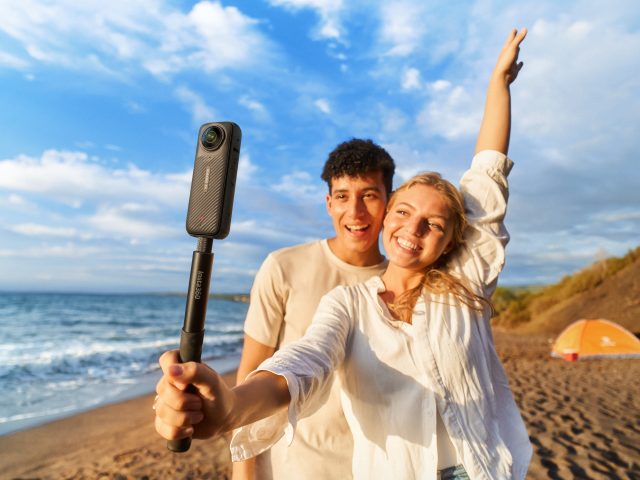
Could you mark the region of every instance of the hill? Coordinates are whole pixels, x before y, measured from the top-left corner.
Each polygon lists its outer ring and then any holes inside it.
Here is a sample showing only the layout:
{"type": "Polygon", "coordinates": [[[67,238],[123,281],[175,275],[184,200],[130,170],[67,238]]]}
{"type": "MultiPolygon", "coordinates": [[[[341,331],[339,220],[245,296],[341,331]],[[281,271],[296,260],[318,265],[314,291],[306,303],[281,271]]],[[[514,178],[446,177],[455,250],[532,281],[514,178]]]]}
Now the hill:
{"type": "Polygon", "coordinates": [[[523,333],[540,333],[557,334],[574,321],[581,319],[605,318],[618,323],[634,333],[640,333],[640,246],[621,257],[613,257],[598,262],[572,275],[565,277],[556,284],[544,287],[530,288],[511,288],[499,287],[493,297],[497,315],[493,320],[493,325],[523,333]]]}

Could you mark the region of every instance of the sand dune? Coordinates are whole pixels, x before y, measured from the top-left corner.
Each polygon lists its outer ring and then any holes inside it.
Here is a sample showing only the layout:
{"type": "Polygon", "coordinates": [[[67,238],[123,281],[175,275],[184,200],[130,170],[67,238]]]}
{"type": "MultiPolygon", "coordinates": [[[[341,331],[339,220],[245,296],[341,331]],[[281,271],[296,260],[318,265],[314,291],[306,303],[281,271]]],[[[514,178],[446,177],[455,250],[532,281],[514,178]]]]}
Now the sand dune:
{"type": "MultiPolygon", "coordinates": [[[[549,357],[550,345],[546,337],[528,337],[496,332],[496,344],[528,428],[534,450],[529,479],[640,479],[640,360],[600,360],[567,362],[549,357]]],[[[226,440],[196,441],[187,454],[173,454],[167,451],[163,440],[156,435],[152,423],[151,396],[105,407],[46,425],[0,438],[0,478],[60,479],[229,479],[230,463],[226,440]]],[[[231,383],[233,375],[226,377],[231,383]]]]}

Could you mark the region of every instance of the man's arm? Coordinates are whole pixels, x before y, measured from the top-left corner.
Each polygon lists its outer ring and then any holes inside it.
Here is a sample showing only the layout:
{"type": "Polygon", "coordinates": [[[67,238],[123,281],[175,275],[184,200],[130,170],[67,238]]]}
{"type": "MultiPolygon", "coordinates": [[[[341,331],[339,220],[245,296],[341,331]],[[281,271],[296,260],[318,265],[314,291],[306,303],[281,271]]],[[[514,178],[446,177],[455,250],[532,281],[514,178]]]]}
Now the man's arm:
{"type": "MultiPolygon", "coordinates": [[[[240,384],[244,381],[248,374],[255,370],[263,361],[272,356],[275,352],[275,348],[266,345],[245,334],[241,360],[237,371],[236,384],[240,384]]],[[[255,473],[255,464],[256,460],[255,457],[242,462],[233,462],[232,469],[232,476],[233,480],[253,480],[255,473]]]]}
{"type": "Polygon", "coordinates": [[[524,62],[518,63],[519,46],[527,34],[527,29],[522,29],[519,33],[515,28],[509,35],[500,53],[498,60],[491,77],[488,88],[483,118],[476,145],[475,153],[485,150],[495,150],[507,155],[509,146],[511,115],[511,100],[509,86],[516,78],[524,62]]]}

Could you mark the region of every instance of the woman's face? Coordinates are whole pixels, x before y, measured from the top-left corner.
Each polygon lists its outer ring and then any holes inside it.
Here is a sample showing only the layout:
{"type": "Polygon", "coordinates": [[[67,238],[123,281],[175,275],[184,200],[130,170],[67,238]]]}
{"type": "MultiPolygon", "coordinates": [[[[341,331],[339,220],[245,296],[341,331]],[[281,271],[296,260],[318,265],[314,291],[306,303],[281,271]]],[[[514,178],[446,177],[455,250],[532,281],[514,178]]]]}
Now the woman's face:
{"type": "Polygon", "coordinates": [[[383,229],[383,244],[389,261],[400,267],[415,270],[421,270],[435,262],[451,246],[454,226],[453,214],[444,196],[434,188],[427,185],[416,184],[411,187],[396,193],[384,220],[383,229]]]}

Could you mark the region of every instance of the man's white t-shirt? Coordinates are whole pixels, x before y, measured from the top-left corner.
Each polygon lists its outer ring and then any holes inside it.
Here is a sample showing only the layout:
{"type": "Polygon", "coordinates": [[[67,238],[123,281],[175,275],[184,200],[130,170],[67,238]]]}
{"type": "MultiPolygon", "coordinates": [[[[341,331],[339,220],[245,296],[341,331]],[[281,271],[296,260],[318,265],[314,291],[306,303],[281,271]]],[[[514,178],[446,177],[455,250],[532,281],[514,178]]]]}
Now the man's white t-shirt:
{"type": "MultiPolygon", "coordinates": [[[[331,250],[326,239],[275,251],[266,258],[256,276],[251,292],[251,300],[243,331],[255,340],[268,346],[279,348],[302,337],[310,324],[322,296],[339,285],[355,285],[383,272],[386,267],[386,261],[370,267],[357,267],[340,260],[331,250]]],[[[335,380],[327,401],[314,415],[300,420],[297,426],[295,439],[289,447],[283,438],[267,452],[259,457],[256,464],[256,478],[271,479],[271,469],[276,480],[297,479],[348,479],[352,477],[351,464],[353,449],[353,439],[342,410],[337,382],[335,380]]]]}

